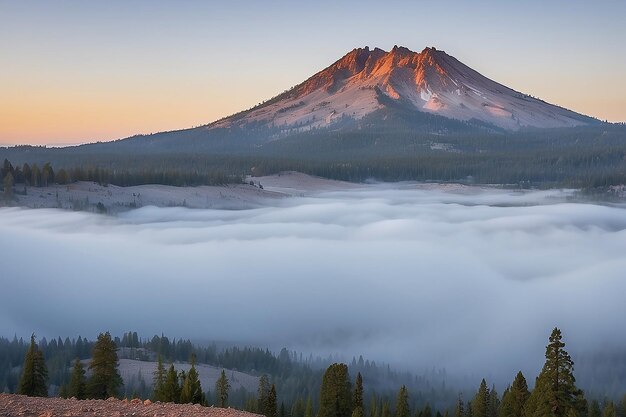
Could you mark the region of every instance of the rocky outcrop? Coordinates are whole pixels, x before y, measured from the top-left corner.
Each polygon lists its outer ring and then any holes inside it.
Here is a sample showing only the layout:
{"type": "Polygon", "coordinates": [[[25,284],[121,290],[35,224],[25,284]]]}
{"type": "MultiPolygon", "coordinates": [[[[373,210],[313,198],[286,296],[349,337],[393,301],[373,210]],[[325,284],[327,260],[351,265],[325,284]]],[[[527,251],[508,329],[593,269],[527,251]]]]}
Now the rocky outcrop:
{"type": "Polygon", "coordinates": [[[203,407],[198,405],[165,403],[136,400],[130,401],[111,398],[104,400],[84,400],[53,398],[41,398],[10,394],[0,394],[0,416],[52,417],[57,416],[68,416],[72,417],[85,416],[138,416],[154,416],[171,417],[177,416],[204,417],[259,417],[258,415],[229,408],[203,407]]]}

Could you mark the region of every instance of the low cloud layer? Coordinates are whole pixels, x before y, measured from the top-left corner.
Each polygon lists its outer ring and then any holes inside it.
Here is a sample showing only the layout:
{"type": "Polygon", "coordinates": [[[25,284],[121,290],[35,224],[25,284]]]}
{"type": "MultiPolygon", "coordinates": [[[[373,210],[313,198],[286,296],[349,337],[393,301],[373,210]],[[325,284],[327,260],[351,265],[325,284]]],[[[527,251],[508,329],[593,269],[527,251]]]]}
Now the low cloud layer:
{"type": "Polygon", "coordinates": [[[444,366],[451,371],[511,376],[520,368],[535,372],[541,364],[547,337],[552,326],[562,327],[570,350],[579,351],[626,346],[626,334],[617,330],[626,315],[626,255],[626,211],[619,207],[565,203],[563,191],[516,193],[502,191],[454,192],[443,190],[390,189],[374,186],[366,189],[284,200],[276,207],[237,211],[145,207],[113,218],[98,215],[50,210],[0,209],[0,285],[0,328],[5,336],[28,334],[95,337],[99,331],[109,330],[116,335],[132,329],[144,335],[161,334],[195,339],[235,341],[298,349],[308,353],[358,355],[416,367],[444,366]]]}

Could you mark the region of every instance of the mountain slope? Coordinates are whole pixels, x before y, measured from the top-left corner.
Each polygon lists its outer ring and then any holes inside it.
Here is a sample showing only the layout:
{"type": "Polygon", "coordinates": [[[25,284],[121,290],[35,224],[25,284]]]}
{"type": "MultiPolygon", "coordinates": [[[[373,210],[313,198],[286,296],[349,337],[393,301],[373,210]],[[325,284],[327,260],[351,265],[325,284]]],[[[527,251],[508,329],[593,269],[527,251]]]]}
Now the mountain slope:
{"type": "Polygon", "coordinates": [[[371,50],[367,47],[354,49],[333,64],[292,89],[252,109],[220,120],[207,126],[209,129],[235,127],[264,127],[306,130],[313,128],[326,127],[346,118],[357,120],[391,105],[413,112],[424,112],[464,121],[476,120],[507,130],[517,130],[524,127],[549,128],[578,126],[593,123],[594,119],[531,97],[488,79],[451,56],[434,48],[426,48],[420,54],[403,47],[394,46],[391,51],[386,52],[378,48],[371,50]]]}

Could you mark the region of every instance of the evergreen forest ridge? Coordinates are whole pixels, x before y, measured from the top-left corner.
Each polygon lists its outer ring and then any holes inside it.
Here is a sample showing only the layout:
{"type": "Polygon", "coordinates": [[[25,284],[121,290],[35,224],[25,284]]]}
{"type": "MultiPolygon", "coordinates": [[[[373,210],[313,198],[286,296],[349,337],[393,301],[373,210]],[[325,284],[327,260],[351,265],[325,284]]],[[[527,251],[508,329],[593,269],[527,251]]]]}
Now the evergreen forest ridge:
{"type": "MultiPolygon", "coordinates": [[[[138,404],[163,403],[196,404],[225,408],[230,406],[269,417],[339,417],[370,416],[374,417],[449,416],[517,417],[564,416],[617,417],[626,411],[626,395],[615,399],[605,396],[594,398],[579,388],[574,373],[574,363],[566,350],[561,331],[554,328],[546,348],[544,366],[532,385],[520,371],[500,396],[495,385],[489,386],[483,377],[476,391],[464,391],[446,385],[445,374],[439,385],[427,375],[420,376],[392,371],[388,366],[378,366],[373,362],[353,359],[351,365],[336,362],[326,366],[332,359],[304,359],[284,349],[277,355],[259,348],[228,348],[220,351],[214,345],[204,349],[184,340],[172,341],[163,336],[141,341],[136,332],[125,333],[122,339],[111,337],[109,333],[101,333],[95,343],[84,339],[52,339],[49,343],[44,339],[38,344],[33,334],[29,344],[22,341],[0,339],[0,349],[5,359],[0,368],[0,377],[6,390],[33,397],[47,397],[53,388],[60,397],[76,400],[119,397],[139,399],[138,404]],[[242,387],[234,392],[228,375],[234,378],[233,372],[223,368],[213,386],[202,388],[196,368],[198,362],[215,363],[232,368],[237,367],[259,375],[257,389],[247,390],[242,387]],[[156,355],[157,363],[148,382],[141,376],[129,387],[119,374],[119,353],[145,361],[156,355]],[[191,368],[177,372],[173,365],[186,356],[190,359],[191,368]],[[9,363],[19,355],[24,357],[22,366],[14,367],[9,363]],[[400,385],[396,392],[388,386],[393,383],[400,385]],[[349,372],[356,373],[354,383],[349,372]],[[51,378],[56,385],[49,385],[51,378]],[[68,359],[75,354],[75,360],[68,359]]],[[[0,397],[0,411],[18,405],[20,400],[4,395],[0,397]]]]}

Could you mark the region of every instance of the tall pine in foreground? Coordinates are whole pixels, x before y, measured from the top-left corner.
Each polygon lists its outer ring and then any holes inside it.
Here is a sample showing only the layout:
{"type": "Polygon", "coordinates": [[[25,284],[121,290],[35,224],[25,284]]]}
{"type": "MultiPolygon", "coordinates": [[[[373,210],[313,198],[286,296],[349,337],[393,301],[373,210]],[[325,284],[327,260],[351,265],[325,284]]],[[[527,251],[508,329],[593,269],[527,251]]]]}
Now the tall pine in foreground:
{"type": "Polygon", "coordinates": [[[160,353],[157,360],[157,367],[153,374],[153,400],[158,401],[165,402],[166,398],[165,387],[167,375],[160,353]]]}
{"type": "Polygon", "coordinates": [[[524,413],[526,417],[575,417],[586,411],[586,403],[581,390],[576,387],[573,371],[573,362],[568,354],[564,349],[565,345],[563,341],[561,332],[558,328],[554,328],[549,339],[545,354],[546,360],[541,372],[536,380],[535,387],[526,404],[524,413]]]}
{"type": "Polygon", "coordinates": [[[163,394],[163,402],[173,402],[178,403],[180,399],[180,387],[179,382],[178,375],[173,364],[171,364],[167,372],[165,382],[163,394]]]}
{"type": "Polygon", "coordinates": [[[317,417],[351,417],[352,411],[352,395],[347,364],[342,364],[334,363],[328,367],[324,374],[320,394],[320,405],[317,417]]]}
{"type": "Polygon", "coordinates": [[[357,375],[355,382],[355,386],[353,402],[353,408],[352,417],[364,417],[363,394],[364,396],[363,383],[362,376],[360,372],[357,375]]]}
{"type": "Polygon", "coordinates": [[[276,388],[273,383],[269,391],[265,407],[266,417],[278,417],[277,395],[276,388]]]}
{"type": "Polygon", "coordinates": [[[190,370],[186,374],[181,390],[180,403],[189,403],[206,405],[206,401],[201,386],[198,373],[195,367],[195,354],[192,357],[190,370]]]}
{"type": "Polygon", "coordinates": [[[258,413],[263,415],[268,416],[267,412],[268,406],[268,399],[270,388],[269,379],[267,375],[263,374],[259,380],[257,402],[257,407],[258,413]]]}
{"type": "Polygon", "coordinates": [[[479,389],[471,403],[471,409],[473,417],[488,417],[489,406],[490,402],[490,393],[485,380],[486,379],[482,379],[479,389]]]}
{"type": "Polygon", "coordinates": [[[18,394],[37,397],[47,397],[48,393],[46,381],[47,382],[48,373],[44,358],[43,353],[38,347],[35,341],[35,335],[32,333],[30,346],[25,356],[24,363],[18,389],[18,394]]]}
{"type": "Polygon", "coordinates": [[[410,417],[410,412],[408,400],[408,391],[405,385],[402,385],[400,389],[397,397],[396,412],[396,417],[410,417]]]}
{"type": "Polygon", "coordinates": [[[80,400],[86,398],[86,382],[85,371],[82,363],[79,358],[76,358],[72,371],[71,377],[69,385],[67,389],[67,397],[73,397],[80,400]]]}
{"type": "Polygon", "coordinates": [[[505,391],[500,407],[499,416],[502,417],[523,417],[526,403],[530,394],[526,380],[521,371],[516,376],[511,386],[505,391]]]}
{"type": "Polygon", "coordinates": [[[106,399],[117,395],[120,388],[124,383],[118,371],[118,363],[117,348],[111,337],[110,332],[100,333],[93,348],[92,358],[88,368],[93,372],[88,384],[89,397],[97,399],[106,399]]]}
{"type": "Polygon", "coordinates": [[[224,370],[223,369],[219,378],[216,382],[215,390],[219,407],[224,408],[228,407],[228,400],[230,387],[231,387],[224,370]]]}

